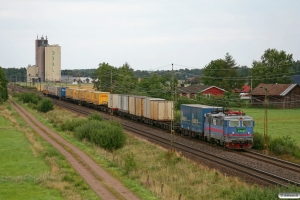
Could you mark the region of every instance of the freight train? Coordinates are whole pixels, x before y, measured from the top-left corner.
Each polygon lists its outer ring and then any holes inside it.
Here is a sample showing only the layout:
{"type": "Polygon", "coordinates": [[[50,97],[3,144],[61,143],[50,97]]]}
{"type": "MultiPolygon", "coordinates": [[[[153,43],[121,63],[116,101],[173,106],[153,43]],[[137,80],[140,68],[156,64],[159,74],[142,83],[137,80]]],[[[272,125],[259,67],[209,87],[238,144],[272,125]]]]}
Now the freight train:
{"type": "MultiPolygon", "coordinates": [[[[240,111],[227,110],[221,107],[216,107],[198,104],[182,104],[180,107],[180,123],[173,125],[174,131],[178,134],[195,137],[206,141],[220,145],[230,149],[250,149],[253,144],[253,129],[255,124],[253,118],[240,111]]],[[[47,96],[93,108],[102,111],[161,128],[167,130],[171,130],[174,115],[173,102],[164,99],[124,94],[111,94],[108,92],[94,91],[83,89],[77,89],[51,85],[45,85],[43,92],[47,96]]]]}

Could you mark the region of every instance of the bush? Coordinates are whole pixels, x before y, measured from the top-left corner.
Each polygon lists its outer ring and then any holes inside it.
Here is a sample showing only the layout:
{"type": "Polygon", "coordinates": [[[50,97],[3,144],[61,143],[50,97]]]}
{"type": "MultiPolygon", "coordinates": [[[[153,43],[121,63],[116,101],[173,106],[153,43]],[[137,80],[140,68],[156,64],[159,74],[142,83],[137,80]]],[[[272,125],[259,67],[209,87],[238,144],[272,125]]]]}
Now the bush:
{"type": "Polygon", "coordinates": [[[279,137],[275,138],[270,140],[269,145],[269,149],[276,155],[289,154],[295,156],[299,154],[300,152],[299,148],[296,144],[294,140],[288,135],[287,136],[279,137]]]}
{"type": "Polygon", "coordinates": [[[32,103],[37,104],[42,100],[42,96],[41,98],[38,94],[31,92],[29,93],[23,93],[19,95],[18,99],[24,103],[32,103]]]}
{"type": "Polygon", "coordinates": [[[54,107],[52,102],[49,98],[45,98],[47,99],[44,99],[38,103],[37,108],[40,112],[44,112],[45,113],[49,111],[54,109],[54,107]]]}
{"type": "Polygon", "coordinates": [[[37,109],[39,107],[35,104],[30,102],[29,104],[28,102],[28,107],[33,109],[37,109]]]}
{"type": "Polygon", "coordinates": [[[91,113],[88,117],[88,119],[89,121],[94,120],[103,121],[103,117],[97,112],[95,112],[91,113]]]}
{"type": "Polygon", "coordinates": [[[252,147],[253,149],[262,150],[264,149],[264,139],[263,134],[261,134],[257,132],[253,134],[253,147],[252,147]]]}
{"type": "Polygon", "coordinates": [[[112,151],[123,147],[125,143],[126,139],[126,136],[124,132],[120,123],[115,121],[103,121],[91,120],[81,126],[77,127],[74,131],[74,136],[81,140],[85,138],[86,139],[95,144],[107,150],[112,151]]]}
{"type": "Polygon", "coordinates": [[[63,131],[74,131],[74,129],[86,123],[87,121],[86,119],[80,118],[74,118],[76,119],[68,120],[61,125],[60,128],[63,131]]]}

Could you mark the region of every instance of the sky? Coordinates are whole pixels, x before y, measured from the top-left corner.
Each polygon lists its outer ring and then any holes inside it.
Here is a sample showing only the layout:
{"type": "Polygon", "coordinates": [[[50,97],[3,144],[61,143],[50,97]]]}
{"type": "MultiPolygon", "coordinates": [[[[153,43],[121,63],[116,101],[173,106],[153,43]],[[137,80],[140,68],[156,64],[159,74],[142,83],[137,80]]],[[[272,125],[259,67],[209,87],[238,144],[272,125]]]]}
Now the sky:
{"type": "Polygon", "coordinates": [[[37,37],[47,36],[49,44],[59,44],[61,48],[61,69],[85,69],[98,68],[99,63],[108,63],[117,68],[127,62],[133,70],[170,70],[173,62],[173,69],[187,69],[203,68],[213,60],[224,58],[227,52],[231,55],[238,65],[251,67],[253,60],[259,60],[267,48],[274,48],[293,55],[294,60],[300,60],[300,10],[300,0],[294,0],[158,0],[40,0],[0,0],[0,66],[4,68],[19,68],[35,64],[35,41],[37,37]]]}

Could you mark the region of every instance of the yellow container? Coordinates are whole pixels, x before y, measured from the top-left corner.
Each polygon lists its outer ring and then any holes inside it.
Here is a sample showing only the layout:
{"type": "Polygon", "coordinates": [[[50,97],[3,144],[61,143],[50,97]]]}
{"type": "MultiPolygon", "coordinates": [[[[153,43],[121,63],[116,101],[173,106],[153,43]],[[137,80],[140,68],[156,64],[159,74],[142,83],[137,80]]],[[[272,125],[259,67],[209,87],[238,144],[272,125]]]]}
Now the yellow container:
{"type": "Polygon", "coordinates": [[[84,89],[80,89],[79,92],[79,100],[82,101],[86,101],[86,91],[88,90],[84,89]]]}
{"type": "Polygon", "coordinates": [[[94,92],[93,93],[92,98],[92,102],[97,105],[107,105],[108,103],[108,95],[111,93],[107,92],[102,92],[96,91],[94,92]]]}
{"type": "Polygon", "coordinates": [[[74,90],[73,94],[72,99],[77,100],[79,100],[79,95],[80,89],[74,89],[74,90]]]}
{"type": "Polygon", "coordinates": [[[87,90],[86,92],[85,90],[85,101],[89,103],[93,103],[93,93],[96,91],[91,91],[87,90]]]}
{"type": "Polygon", "coordinates": [[[73,88],[67,88],[66,91],[66,97],[71,99],[72,97],[73,99],[73,94],[75,89],[73,88]]]}

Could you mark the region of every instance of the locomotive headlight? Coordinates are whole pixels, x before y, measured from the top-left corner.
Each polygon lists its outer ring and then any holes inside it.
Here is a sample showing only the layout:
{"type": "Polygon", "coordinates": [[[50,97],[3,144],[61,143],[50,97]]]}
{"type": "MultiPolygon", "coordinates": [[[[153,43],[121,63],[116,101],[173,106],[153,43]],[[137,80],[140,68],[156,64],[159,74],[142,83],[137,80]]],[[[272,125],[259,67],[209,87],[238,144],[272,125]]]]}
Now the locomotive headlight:
{"type": "Polygon", "coordinates": [[[250,133],[251,132],[248,132],[248,136],[250,133]]]}
{"type": "Polygon", "coordinates": [[[234,132],[231,133],[234,134],[234,132]]]}

